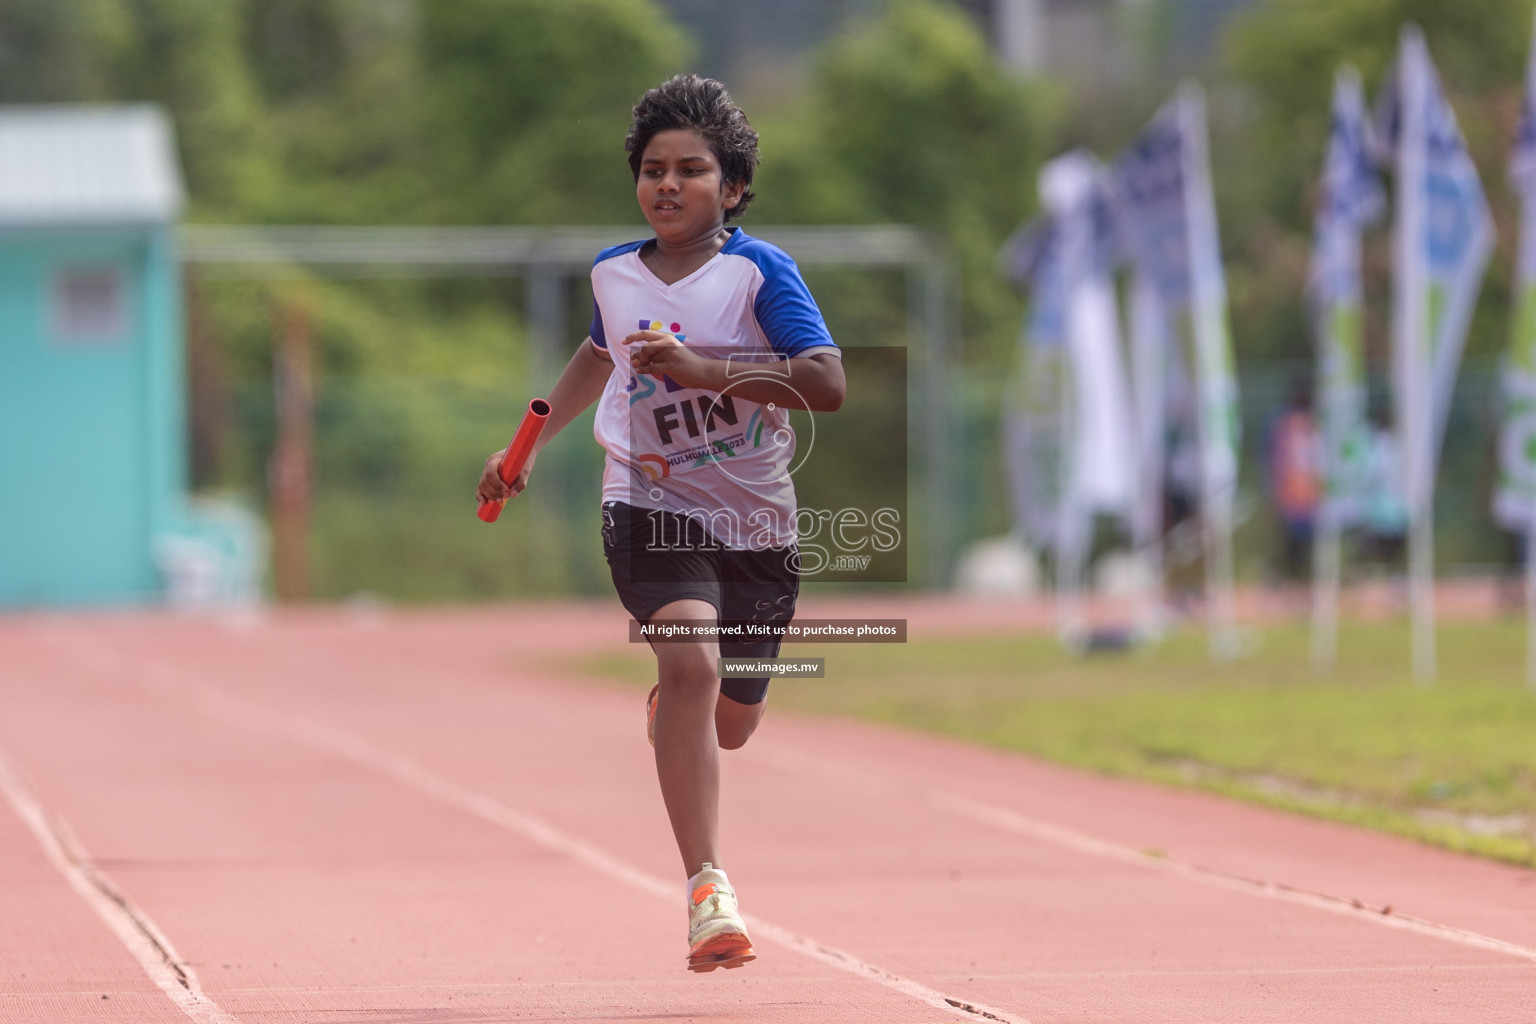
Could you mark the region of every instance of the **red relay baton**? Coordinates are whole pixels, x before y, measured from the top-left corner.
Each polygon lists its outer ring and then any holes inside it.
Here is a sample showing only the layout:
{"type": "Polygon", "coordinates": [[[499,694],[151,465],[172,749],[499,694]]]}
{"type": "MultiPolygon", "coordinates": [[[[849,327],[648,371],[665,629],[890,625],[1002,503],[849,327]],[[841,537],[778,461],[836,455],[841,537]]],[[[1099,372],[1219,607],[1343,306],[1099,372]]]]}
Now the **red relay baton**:
{"type": "MultiPolygon", "coordinates": [[[[541,434],[543,428],[551,413],[551,407],[545,399],[536,398],[531,400],[526,413],[507,449],[498,469],[498,475],[509,487],[521,472],[541,434]]],[[[481,503],[477,511],[478,516],[483,522],[495,523],[506,503],[502,501],[481,503]]]]}

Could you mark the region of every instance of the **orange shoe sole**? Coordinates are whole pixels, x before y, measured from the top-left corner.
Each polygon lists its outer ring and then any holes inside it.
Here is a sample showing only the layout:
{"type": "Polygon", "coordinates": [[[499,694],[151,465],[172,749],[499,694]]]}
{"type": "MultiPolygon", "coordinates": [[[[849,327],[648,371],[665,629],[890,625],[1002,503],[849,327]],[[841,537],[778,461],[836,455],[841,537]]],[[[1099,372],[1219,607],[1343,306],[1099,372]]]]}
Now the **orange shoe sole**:
{"type": "Polygon", "coordinates": [[[737,968],[757,957],[746,935],[728,934],[716,937],[688,955],[688,970],[698,973],[708,972],[720,967],[730,969],[737,968]]]}

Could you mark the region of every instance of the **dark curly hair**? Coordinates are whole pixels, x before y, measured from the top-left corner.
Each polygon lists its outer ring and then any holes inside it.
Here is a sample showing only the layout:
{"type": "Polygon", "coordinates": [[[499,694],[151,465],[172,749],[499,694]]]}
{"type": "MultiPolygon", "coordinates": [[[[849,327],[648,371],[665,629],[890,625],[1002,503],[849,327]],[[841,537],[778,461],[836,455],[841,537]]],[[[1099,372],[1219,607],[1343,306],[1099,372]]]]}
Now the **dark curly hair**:
{"type": "Polygon", "coordinates": [[[656,134],[667,130],[683,129],[695,131],[706,141],[721,166],[723,182],[742,184],[743,192],[736,206],[723,212],[725,221],[741,215],[755,196],[750,188],[758,161],[758,137],[721,82],[690,73],[678,75],[645,93],[633,109],[633,121],[624,142],[633,174],[638,182],[644,150],[656,134]]]}

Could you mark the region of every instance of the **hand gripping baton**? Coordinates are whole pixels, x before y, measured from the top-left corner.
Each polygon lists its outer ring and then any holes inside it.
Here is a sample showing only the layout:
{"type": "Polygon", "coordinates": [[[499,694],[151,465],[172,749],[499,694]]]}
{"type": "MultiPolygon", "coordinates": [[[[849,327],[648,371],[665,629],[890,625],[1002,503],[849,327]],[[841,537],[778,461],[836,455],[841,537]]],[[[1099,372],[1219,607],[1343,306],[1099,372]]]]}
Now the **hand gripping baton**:
{"type": "MultiPolygon", "coordinates": [[[[536,398],[530,401],[528,408],[498,467],[498,475],[509,487],[521,472],[541,434],[543,428],[551,413],[551,407],[545,399],[536,398]]],[[[481,503],[477,511],[478,516],[483,522],[492,523],[497,520],[507,501],[481,503]]]]}

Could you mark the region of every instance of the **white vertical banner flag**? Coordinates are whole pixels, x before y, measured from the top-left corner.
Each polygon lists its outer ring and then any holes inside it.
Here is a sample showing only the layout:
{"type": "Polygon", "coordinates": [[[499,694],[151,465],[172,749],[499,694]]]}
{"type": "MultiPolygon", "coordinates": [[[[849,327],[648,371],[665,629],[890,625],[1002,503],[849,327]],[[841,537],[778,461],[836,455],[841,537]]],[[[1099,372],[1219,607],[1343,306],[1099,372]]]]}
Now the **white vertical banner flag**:
{"type": "Polygon", "coordinates": [[[1203,455],[1201,468],[1208,501],[1224,503],[1229,521],[1237,483],[1239,417],[1225,284],[1213,190],[1210,176],[1204,94],[1196,82],[1187,82],[1180,88],[1177,101],[1184,144],[1184,185],[1187,205],[1193,311],[1193,336],[1197,370],[1203,455]]]}
{"type": "Polygon", "coordinates": [[[1378,142],[1393,162],[1397,205],[1394,225],[1393,380],[1405,469],[1404,489],[1410,513],[1410,578],[1416,676],[1425,681],[1434,674],[1433,497],[1435,470],[1465,338],[1493,241],[1493,226],[1478,176],[1417,26],[1407,25],[1402,30],[1396,62],[1376,112],[1378,142]]]}
{"type": "Polygon", "coordinates": [[[1046,216],[1015,235],[1001,254],[1011,276],[1030,290],[1031,303],[1022,338],[1021,373],[1009,400],[1004,439],[1020,530],[1034,545],[1054,550],[1060,627],[1064,641],[1075,646],[1087,638],[1082,594],[1095,514],[1103,513],[1129,519],[1137,496],[1135,431],[1122,351],[1113,273],[1118,240],[1100,163],[1084,150],[1064,155],[1041,169],[1040,189],[1046,216]]]}
{"type": "Polygon", "coordinates": [[[1383,211],[1383,195],[1371,153],[1363,91],[1355,69],[1344,65],[1336,72],[1330,134],[1317,205],[1309,287],[1317,349],[1317,392],[1321,446],[1322,490],[1315,547],[1313,645],[1314,661],[1330,666],[1335,658],[1338,597],[1341,573],[1341,529],[1359,513],[1368,433],[1362,317],[1361,231],[1383,211]]]}
{"type": "Polygon", "coordinates": [[[1078,150],[1051,161],[1040,171],[1040,194],[1060,233],[1065,332],[1070,392],[1066,401],[1071,410],[1066,439],[1061,518],[1058,524],[1057,573],[1061,597],[1063,639],[1074,647],[1086,640],[1086,623],[1081,601],[1095,514],[1104,513],[1129,518],[1135,497],[1133,429],[1113,281],[1114,238],[1101,165],[1089,152],[1078,150]]]}
{"type": "Polygon", "coordinates": [[[1384,209],[1384,196],[1371,153],[1363,92],[1357,72],[1345,65],[1336,73],[1331,131],[1317,204],[1309,286],[1317,348],[1318,411],[1322,445],[1323,507],[1344,524],[1358,514],[1367,428],[1361,273],[1361,236],[1363,229],[1378,218],[1384,209]]]}
{"type": "Polygon", "coordinates": [[[1237,654],[1233,597],[1232,535],[1237,469],[1239,420],[1224,278],[1209,167],[1204,96],[1197,84],[1186,82],[1117,160],[1114,169],[1115,187],[1139,268],[1149,276],[1167,309],[1188,336],[1193,355],[1200,455],[1201,503],[1205,534],[1207,597],[1213,657],[1228,658],[1237,654]]]}
{"type": "Polygon", "coordinates": [[[1515,280],[1511,338],[1502,369],[1502,424],[1499,445],[1499,477],[1494,496],[1494,517],[1508,530],[1525,534],[1526,541],[1527,607],[1527,682],[1536,686],[1536,558],[1531,557],[1536,543],[1536,35],[1534,33],[1526,71],[1521,116],[1509,168],[1509,180],[1521,199],[1520,230],[1515,280]]]}
{"type": "Polygon", "coordinates": [[[1009,395],[1004,438],[1006,462],[1018,533],[1037,549],[1052,548],[1056,542],[1063,491],[1067,419],[1066,334],[1060,235],[1052,220],[1036,221],[1011,241],[1005,253],[1011,276],[1029,290],[1029,307],[1020,336],[1020,373],[1009,395]]]}
{"type": "Polygon", "coordinates": [[[1133,429],[1113,278],[1115,242],[1099,161],[1081,149],[1053,160],[1041,170],[1041,193],[1061,231],[1066,338],[1076,412],[1069,461],[1070,499],[1087,514],[1102,513],[1129,518],[1135,493],[1133,429]]]}
{"type": "Polygon", "coordinates": [[[1529,532],[1536,528],[1536,37],[1526,72],[1521,118],[1509,168],[1510,181],[1520,198],[1521,213],[1510,345],[1504,360],[1502,379],[1504,414],[1500,445],[1500,474],[1493,507],[1499,523],[1512,531],[1529,532]]]}

